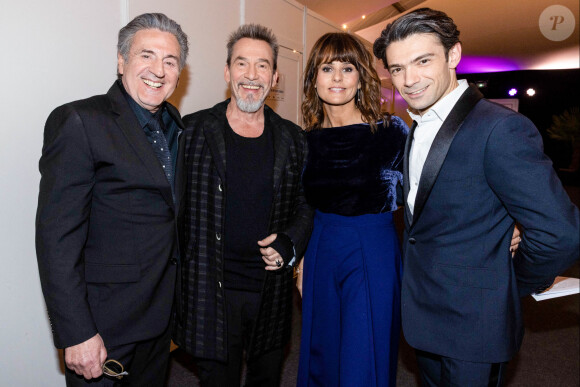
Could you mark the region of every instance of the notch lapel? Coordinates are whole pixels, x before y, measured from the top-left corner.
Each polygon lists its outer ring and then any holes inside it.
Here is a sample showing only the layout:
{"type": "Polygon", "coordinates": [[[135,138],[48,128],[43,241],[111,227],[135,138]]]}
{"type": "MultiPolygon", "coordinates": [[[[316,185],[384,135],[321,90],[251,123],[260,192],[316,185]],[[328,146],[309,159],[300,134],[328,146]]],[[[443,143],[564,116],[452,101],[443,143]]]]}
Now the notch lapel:
{"type": "Polygon", "coordinates": [[[226,151],[224,131],[229,125],[227,122],[226,113],[224,109],[223,113],[220,109],[220,116],[216,115],[213,113],[207,113],[213,117],[199,121],[204,123],[204,128],[203,128],[206,141],[210,150],[214,164],[222,182],[226,182],[226,151]]]}
{"type": "Polygon", "coordinates": [[[172,207],[174,206],[172,194],[170,185],[150,143],[148,141],[144,132],[139,123],[137,118],[130,107],[116,82],[110,89],[107,94],[111,102],[113,112],[117,114],[116,122],[133,149],[148,171],[150,176],[158,187],[162,187],[161,193],[168,204],[172,207]]]}
{"type": "Polygon", "coordinates": [[[414,132],[417,126],[417,122],[413,121],[409,134],[406,140],[404,152],[403,173],[403,203],[405,211],[406,219],[408,220],[409,226],[412,222],[413,216],[408,205],[407,200],[409,193],[410,189],[409,174],[409,164],[410,152],[413,141],[414,132]]]}
{"type": "Polygon", "coordinates": [[[284,128],[284,124],[274,115],[270,113],[269,108],[265,105],[265,125],[269,125],[272,131],[273,137],[274,154],[273,185],[274,192],[278,192],[281,182],[282,174],[289,152],[292,139],[289,133],[284,128]]]}
{"type": "Polygon", "coordinates": [[[168,112],[179,128],[180,130],[178,137],[178,144],[177,157],[175,169],[175,198],[176,202],[175,205],[178,210],[181,201],[184,194],[186,185],[185,182],[185,174],[181,171],[184,171],[184,156],[185,146],[182,134],[185,128],[180,113],[174,106],[167,102],[166,104],[168,112]]]}
{"type": "Polygon", "coordinates": [[[484,96],[474,86],[470,86],[462,95],[448,116],[443,123],[434,140],[429,151],[422,171],[415,203],[412,221],[413,224],[417,221],[422,211],[435,182],[454,138],[466,117],[477,103],[484,96]]]}

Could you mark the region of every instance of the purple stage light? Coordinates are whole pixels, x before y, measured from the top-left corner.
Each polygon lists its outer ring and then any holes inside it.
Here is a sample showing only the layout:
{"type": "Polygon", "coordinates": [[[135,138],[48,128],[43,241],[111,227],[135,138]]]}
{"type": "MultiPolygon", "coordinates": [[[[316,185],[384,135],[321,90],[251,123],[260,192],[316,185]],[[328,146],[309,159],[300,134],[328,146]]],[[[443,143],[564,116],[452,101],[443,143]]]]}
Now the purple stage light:
{"type": "Polygon", "coordinates": [[[515,62],[506,58],[496,57],[463,56],[457,68],[457,73],[461,74],[480,73],[488,73],[508,71],[521,70],[522,68],[515,62]]]}

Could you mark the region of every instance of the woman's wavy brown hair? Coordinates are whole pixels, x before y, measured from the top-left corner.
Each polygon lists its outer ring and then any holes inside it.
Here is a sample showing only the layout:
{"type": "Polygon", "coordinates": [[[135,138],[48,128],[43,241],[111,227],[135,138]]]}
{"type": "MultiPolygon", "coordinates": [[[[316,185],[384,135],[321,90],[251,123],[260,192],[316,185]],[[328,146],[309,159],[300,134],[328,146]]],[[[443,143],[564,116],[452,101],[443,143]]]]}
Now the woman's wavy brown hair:
{"type": "Polygon", "coordinates": [[[380,110],[381,86],[380,79],[374,67],[374,58],[364,45],[360,39],[348,33],[340,32],[324,34],[315,44],[309,57],[304,75],[304,99],[302,106],[304,129],[308,131],[321,128],[324,118],[323,104],[318,95],[315,86],[319,67],[323,64],[327,64],[335,61],[352,63],[358,71],[362,94],[359,101],[356,95],[355,103],[360,112],[364,122],[370,124],[372,132],[377,129],[377,122],[383,120],[384,116],[380,110]]]}

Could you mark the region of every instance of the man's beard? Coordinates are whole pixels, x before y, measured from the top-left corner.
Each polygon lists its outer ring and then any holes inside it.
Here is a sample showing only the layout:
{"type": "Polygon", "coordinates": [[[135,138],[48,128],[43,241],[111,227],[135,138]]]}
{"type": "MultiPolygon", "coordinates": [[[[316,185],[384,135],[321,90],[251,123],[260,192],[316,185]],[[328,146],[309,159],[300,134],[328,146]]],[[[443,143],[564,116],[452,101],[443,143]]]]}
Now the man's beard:
{"type": "MultiPolygon", "coordinates": [[[[253,113],[259,110],[263,105],[267,95],[268,90],[260,99],[255,100],[253,96],[249,96],[245,99],[240,96],[239,94],[235,93],[236,99],[236,104],[241,111],[249,113],[253,113]]],[[[264,85],[258,84],[251,82],[250,85],[261,86],[262,90],[266,91],[264,85]]],[[[240,87],[240,85],[237,86],[240,87]]]]}
{"type": "Polygon", "coordinates": [[[255,112],[260,109],[264,102],[265,98],[265,95],[264,97],[258,100],[252,100],[254,99],[249,100],[238,98],[236,99],[236,103],[239,109],[244,112],[251,113],[255,112]]]}

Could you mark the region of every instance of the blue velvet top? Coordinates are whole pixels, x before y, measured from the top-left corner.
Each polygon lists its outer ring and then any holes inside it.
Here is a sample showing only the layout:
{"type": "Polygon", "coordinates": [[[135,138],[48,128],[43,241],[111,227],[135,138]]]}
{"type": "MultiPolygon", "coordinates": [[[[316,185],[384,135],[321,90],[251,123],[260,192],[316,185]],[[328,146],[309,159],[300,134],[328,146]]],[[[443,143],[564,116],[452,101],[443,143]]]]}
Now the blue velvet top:
{"type": "Polygon", "coordinates": [[[396,199],[396,185],[402,182],[402,174],[404,146],[409,129],[401,118],[392,115],[389,125],[385,127],[379,122],[377,132],[372,133],[368,124],[357,124],[346,126],[313,130],[307,133],[309,152],[307,164],[303,176],[303,184],[307,202],[319,211],[347,216],[352,216],[393,211],[397,208],[396,199]]]}

